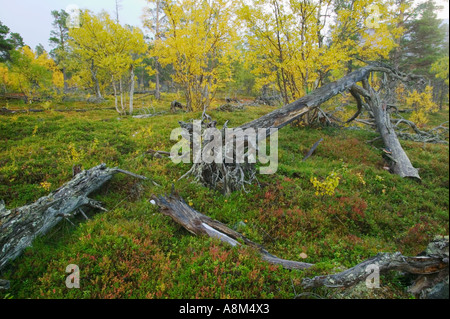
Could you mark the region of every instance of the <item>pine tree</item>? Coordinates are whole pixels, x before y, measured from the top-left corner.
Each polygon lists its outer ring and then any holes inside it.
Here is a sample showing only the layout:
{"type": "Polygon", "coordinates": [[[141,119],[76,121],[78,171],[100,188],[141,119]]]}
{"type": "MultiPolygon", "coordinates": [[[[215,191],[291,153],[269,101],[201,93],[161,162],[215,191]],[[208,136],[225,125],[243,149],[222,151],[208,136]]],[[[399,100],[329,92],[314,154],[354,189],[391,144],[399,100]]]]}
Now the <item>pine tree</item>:
{"type": "Polygon", "coordinates": [[[16,49],[20,48],[24,46],[23,38],[17,33],[12,33],[9,28],[0,21],[0,62],[5,61],[10,59],[10,51],[16,49]]]}
{"type": "Polygon", "coordinates": [[[418,6],[416,10],[418,18],[410,21],[405,24],[406,31],[400,43],[401,57],[400,67],[405,70],[418,74],[427,76],[432,80],[431,68],[434,63],[442,56],[444,48],[443,46],[446,33],[445,28],[442,24],[442,20],[438,19],[436,13],[439,8],[433,0],[430,0],[418,6]]]}
{"type": "Polygon", "coordinates": [[[63,10],[57,11],[55,10],[51,12],[54,19],[53,24],[52,22],[53,29],[51,32],[51,36],[49,40],[50,45],[55,48],[51,52],[52,56],[60,67],[62,71],[64,79],[64,92],[67,92],[68,86],[67,82],[68,78],[67,73],[67,64],[68,48],[69,30],[66,22],[69,16],[69,14],[63,10]]]}

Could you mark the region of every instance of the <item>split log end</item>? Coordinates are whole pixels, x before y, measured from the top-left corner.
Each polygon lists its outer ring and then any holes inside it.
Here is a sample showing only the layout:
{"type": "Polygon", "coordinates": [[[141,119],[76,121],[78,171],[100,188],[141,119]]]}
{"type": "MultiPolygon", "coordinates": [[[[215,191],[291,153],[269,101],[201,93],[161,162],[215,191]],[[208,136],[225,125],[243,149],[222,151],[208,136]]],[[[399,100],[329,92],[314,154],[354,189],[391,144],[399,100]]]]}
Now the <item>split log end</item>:
{"type": "Polygon", "coordinates": [[[202,214],[191,207],[180,197],[175,195],[165,196],[157,196],[153,195],[150,202],[160,207],[163,214],[171,217],[176,222],[182,226],[191,233],[198,236],[205,235],[210,237],[217,238],[226,243],[232,246],[243,245],[247,245],[260,253],[263,260],[272,264],[280,265],[286,269],[304,270],[313,266],[312,264],[281,259],[268,253],[266,249],[260,245],[251,241],[239,233],[231,229],[218,221],[214,220],[207,216],[202,214]]]}
{"type": "Polygon", "coordinates": [[[6,280],[0,279],[0,290],[8,290],[10,287],[10,281],[6,280]]]}

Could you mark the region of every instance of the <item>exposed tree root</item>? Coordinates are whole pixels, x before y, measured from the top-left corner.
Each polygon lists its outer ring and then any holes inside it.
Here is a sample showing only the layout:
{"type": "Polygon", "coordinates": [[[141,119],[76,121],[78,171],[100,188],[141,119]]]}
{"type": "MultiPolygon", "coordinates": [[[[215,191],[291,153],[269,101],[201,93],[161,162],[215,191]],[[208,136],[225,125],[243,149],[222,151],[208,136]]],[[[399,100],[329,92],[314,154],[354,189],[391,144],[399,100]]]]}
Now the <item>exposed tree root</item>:
{"type": "Polygon", "coordinates": [[[402,118],[397,120],[394,120],[395,124],[395,128],[400,131],[397,133],[399,137],[405,140],[409,140],[417,142],[431,143],[440,144],[450,144],[446,139],[448,139],[449,127],[443,126],[449,122],[444,123],[428,131],[420,130],[414,122],[402,118]],[[399,130],[399,126],[401,124],[405,124],[415,132],[413,134],[409,133],[403,130],[399,130]]]}
{"type": "MultiPolygon", "coordinates": [[[[373,72],[382,72],[387,80],[387,73],[390,78],[407,82],[416,81],[418,77],[414,75],[407,75],[382,64],[372,64],[351,73],[336,81],[323,86],[294,102],[239,127],[241,129],[264,129],[268,130],[272,128],[280,129],[304,116],[309,116],[309,112],[313,112],[315,117],[321,117],[325,122],[332,123],[332,117],[319,109],[322,104],[335,96],[349,90],[357,102],[358,110],[352,117],[343,124],[347,124],[358,119],[365,108],[374,121],[365,123],[376,127],[382,138],[386,148],[390,154],[392,172],[401,176],[421,180],[418,171],[412,164],[400,143],[394,126],[391,120],[389,108],[386,99],[381,96],[379,91],[375,91],[369,84],[368,79],[373,72]],[[364,83],[362,87],[356,84],[360,82],[364,83]]],[[[205,186],[215,189],[220,189],[223,193],[228,194],[236,190],[245,189],[246,185],[252,183],[256,177],[255,165],[229,164],[224,159],[223,163],[205,164],[195,164],[183,177],[191,175],[205,186]]],[[[181,123],[182,128],[192,127],[192,124],[181,123]]],[[[192,141],[192,129],[189,133],[192,141]]],[[[210,121],[214,126],[218,123],[210,121]]]]}
{"type": "MultiPolygon", "coordinates": [[[[222,148],[222,162],[217,164],[214,160],[211,164],[201,161],[193,161],[195,162],[189,171],[179,179],[182,179],[188,176],[192,176],[194,181],[198,182],[207,187],[221,191],[225,194],[229,194],[240,189],[246,191],[246,186],[251,185],[256,179],[256,171],[255,164],[249,163],[248,159],[249,155],[247,151],[244,154],[244,163],[236,163],[236,160],[231,163],[227,163],[226,158],[227,154],[224,148],[222,148]]],[[[215,128],[218,122],[212,120],[206,113],[203,114],[204,119],[202,123],[202,129],[215,128]]],[[[193,124],[189,123],[180,122],[180,126],[185,129],[191,141],[191,150],[192,148],[193,124]]],[[[225,145],[225,131],[228,127],[226,122],[221,130],[222,138],[221,145],[225,145]]],[[[203,148],[209,143],[208,136],[204,136],[203,148]]],[[[246,143],[236,138],[236,143],[246,143]]],[[[233,149],[233,158],[236,158],[235,149],[233,149]]],[[[202,156],[202,154],[194,154],[194,156],[202,156]]],[[[252,149],[257,149],[255,144],[252,149]]]]}

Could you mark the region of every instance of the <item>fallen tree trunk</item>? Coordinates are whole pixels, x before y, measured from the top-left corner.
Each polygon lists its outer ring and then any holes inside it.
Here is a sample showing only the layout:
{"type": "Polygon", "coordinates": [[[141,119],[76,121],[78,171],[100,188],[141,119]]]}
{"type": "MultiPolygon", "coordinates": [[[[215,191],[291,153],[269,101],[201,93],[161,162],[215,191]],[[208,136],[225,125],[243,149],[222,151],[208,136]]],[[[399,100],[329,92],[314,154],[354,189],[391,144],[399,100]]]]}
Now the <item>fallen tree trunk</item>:
{"type": "Polygon", "coordinates": [[[260,118],[240,126],[241,129],[252,128],[276,128],[280,129],[289,124],[304,114],[317,107],[339,94],[351,89],[353,85],[367,78],[371,72],[377,71],[379,69],[377,66],[369,65],[353,72],[334,82],[325,85],[317,89],[311,93],[283,107],[263,116],[260,118]]]}
{"type": "MultiPolygon", "coordinates": [[[[47,112],[45,111],[47,110],[39,109],[35,109],[15,110],[10,110],[5,108],[1,108],[0,111],[0,115],[15,114],[39,113],[47,112]]],[[[82,113],[94,111],[111,110],[117,110],[114,108],[109,107],[107,108],[100,108],[80,109],[72,109],[74,110],[66,109],[57,109],[51,111],[62,113],[71,112],[73,112],[82,113]]]]}
{"type": "Polygon", "coordinates": [[[346,122],[348,123],[356,119],[362,113],[363,105],[362,96],[369,107],[369,110],[373,116],[378,130],[382,138],[386,148],[392,152],[391,156],[392,160],[391,164],[391,168],[394,174],[404,177],[412,178],[420,180],[418,170],[414,168],[409,158],[400,143],[393,124],[391,122],[387,102],[381,100],[380,95],[369,85],[368,78],[372,72],[381,72],[389,75],[396,79],[406,82],[419,78],[418,76],[402,74],[384,65],[369,65],[347,75],[339,80],[326,85],[318,89],[306,96],[280,109],[270,113],[256,120],[243,125],[241,129],[250,128],[266,128],[275,127],[279,129],[285,126],[312,109],[317,107],[338,94],[348,90],[357,101],[358,110],[353,117],[346,122]],[[357,85],[358,82],[363,82],[363,88],[357,85]]]}
{"type": "MultiPolygon", "coordinates": [[[[306,288],[315,288],[323,286],[331,288],[346,288],[357,284],[367,279],[372,273],[367,271],[369,266],[376,266],[381,274],[390,271],[398,271],[418,276],[413,284],[409,289],[410,292],[422,297],[426,297],[426,291],[438,285],[448,283],[449,245],[448,237],[438,237],[428,245],[426,252],[421,256],[412,257],[404,256],[400,253],[381,253],[347,270],[336,274],[303,279],[302,286],[306,288]]],[[[191,207],[179,196],[169,195],[171,196],[153,196],[151,202],[159,206],[163,214],[170,217],[188,231],[197,236],[206,236],[219,239],[223,242],[233,246],[246,245],[258,251],[261,255],[263,260],[272,264],[280,265],[286,269],[304,270],[314,266],[314,264],[281,259],[271,254],[262,246],[252,241],[218,221],[202,214],[191,207]]]]}
{"type": "Polygon", "coordinates": [[[124,173],[140,179],[145,179],[147,178],[116,168],[107,168],[105,164],[103,164],[78,174],[70,181],[58,189],[47,196],[38,199],[35,203],[15,209],[7,210],[2,202],[0,202],[0,271],[12,260],[16,258],[22,253],[25,248],[29,247],[37,236],[44,235],[64,218],[66,219],[75,215],[82,206],[88,206],[98,209],[105,210],[101,205],[101,203],[88,197],[90,194],[99,189],[117,173],[124,173]]]}
{"type": "Polygon", "coordinates": [[[428,245],[426,252],[422,256],[412,257],[404,256],[400,253],[382,253],[340,273],[324,276],[319,276],[312,278],[307,278],[303,280],[302,285],[305,288],[315,288],[325,286],[330,288],[349,287],[365,280],[371,275],[374,266],[377,268],[380,275],[389,271],[398,271],[415,275],[419,275],[414,284],[410,287],[409,291],[415,294],[419,294],[425,289],[430,288],[430,285],[435,285],[440,282],[434,279],[438,278],[442,281],[448,280],[449,258],[449,241],[448,237],[437,238],[428,245]],[[432,278],[435,280],[426,280],[426,278],[432,278]]]}
{"type": "Polygon", "coordinates": [[[10,282],[6,280],[0,279],[0,290],[8,290],[10,287],[10,282]]]}
{"type": "Polygon", "coordinates": [[[333,288],[342,287],[349,287],[367,279],[371,272],[366,271],[368,266],[375,265],[379,267],[380,273],[384,273],[392,270],[405,272],[418,275],[433,274],[438,272],[448,267],[448,263],[443,262],[442,258],[436,257],[421,256],[417,257],[407,257],[398,252],[396,253],[382,253],[359,264],[354,267],[339,273],[332,275],[315,277],[311,279],[304,279],[302,284],[304,288],[316,288],[322,286],[333,288]]]}
{"type": "Polygon", "coordinates": [[[277,257],[271,254],[262,246],[251,241],[239,233],[231,229],[222,223],[200,213],[192,208],[180,197],[171,195],[166,197],[162,196],[153,196],[154,203],[160,207],[163,214],[169,216],[176,222],[182,226],[191,233],[197,236],[205,235],[210,237],[217,238],[224,242],[233,246],[244,244],[257,250],[261,255],[263,260],[272,264],[280,265],[287,269],[296,269],[300,270],[310,268],[313,264],[295,261],[285,260],[277,257]]]}
{"type": "Polygon", "coordinates": [[[153,117],[165,114],[168,112],[159,112],[155,113],[151,114],[152,113],[146,114],[142,114],[133,116],[133,118],[140,119],[150,118],[153,117]]]}
{"type": "MultiPolygon", "coordinates": [[[[267,133],[266,138],[276,131],[270,129],[280,129],[296,120],[307,113],[318,108],[325,102],[348,89],[357,101],[358,110],[347,123],[357,119],[362,112],[364,106],[368,104],[386,148],[392,151],[391,157],[392,161],[391,166],[392,172],[403,177],[409,177],[421,180],[417,169],[413,167],[407,155],[401,145],[396,134],[386,107],[380,99],[380,95],[368,85],[368,79],[371,73],[378,72],[388,74],[393,78],[407,82],[417,78],[413,75],[405,75],[387,66],[378,65],[369,65],[353,72],[336,81],[323,86],[296,101],[237,128],[244,131],[248,129],[258,130],[265,129],[267,133]],[[365,83],[364,88],[357,85],[360,81],[365,83]],[[362,103],[364,97],[366,104],[362,103]]],[[[238,165],[234,163],[228,163],[223,156],[223,162],[212,165],[204,163],[195,163],[192,167],[182,178],[192,175],[196,181],[200,181],[205,186],[215,189],[220,189],[225,195],[240,189],[245,189],[245,184],[251,184],[256,177],[255,165],[238,165]]],[[[190,136],[192,145],[193,138],[192,133],[192,124],[180,122],[181,127],[186,131],[184,135],[190,136]]],[[[244,137],[236,138],[236,144],[249,142],[244,133],[244,137]]],[[[206,127],[211,127],[211,123],[217,123],[210,120],[206,127]]],[[[248,164],[248,155],[245,159],[244,164],[248,164]]],[[[203,142],[204,149],[208,142],[203,142]]]]}

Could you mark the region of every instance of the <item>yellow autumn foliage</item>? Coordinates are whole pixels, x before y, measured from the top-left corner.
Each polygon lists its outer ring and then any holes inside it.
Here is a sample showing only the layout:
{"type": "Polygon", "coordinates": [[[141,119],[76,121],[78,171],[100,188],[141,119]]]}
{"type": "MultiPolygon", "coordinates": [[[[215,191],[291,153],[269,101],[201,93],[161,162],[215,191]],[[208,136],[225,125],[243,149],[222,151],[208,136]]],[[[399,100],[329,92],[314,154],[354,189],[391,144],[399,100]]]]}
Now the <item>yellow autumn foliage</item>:
{"type": "Polygon", "coordinates": [[[284,98],[286,104],[310,92],[323,84],[326,76],[330,74],[334,77],[340,78],[348,67],[349,63],[357,57],[366,60],[376,60],[381,57],[386,58],[396,45],[396,40],[402,33],[402,29],[388,27],[396,22],[397,13],[393,11],[391,2],[375,0],[354,0],[351,5],[340,5],[337,11],[336,20],[331,23],[324,13],[335,9],[336,2],[329,0],[314,1],[308,0],[286,1],[260,0],[251,0],[242,6],[238,15],[248,30],[245,39],[250,49],[246,54],[247,66],[257,77],[257,88],[275,84],[284,98]],[[368,22],[374,13],[366,8],[371,6],[376,8],[376,27],[368,22]]]}
{"type": "Polygon", "coordinates": [[[62,73],[52,58],[45,52],[39,56],[28,46],[24,46],[23,48],[11,51],[11,60],[9,68],[6,69],[0,65],[0,83],[6,88],[23,93],[27,97],[43,94],[52,95],[56,94],[55,89],[63,87],[62,73]]]}
{"type": "Polygon", "coordinates": [[[165,1],[164,10],[168,22],[163,36],[155,40],[151,55],[157,57],[159,62],[163,66],[172,65],[174,69],[173,80],[184,88],[187,107],[192,110],[197,111],[209,105],[214,96],[216,91],[225,82],[230,80],[231,76],[229,64],[236,58],[236,52],[234,47],[237,37],[234,13],[236,1],[218,0],[206,1],[196,0],[182,0],[178,1],[165,1]]]}
{"type": "Polygon", "coordinates": [[[448,56],[444,56],[438,60],[432,65],[431,70],[434,74],[435,74],[436,78],[444,80],[444,81],[448,86],[449,84],[449,58],[448,56]]]}
{"type": "Polygon", "coordinates": [[[142,31],[138,28],[123,26],[118,23],[105,12],[95,15],[89,11],[83,11],[81,17],[82,25],[78,28],[71,28],[69,34],[71,38],[69,42],[72,52],[72,60],[68,67],[71,71],[75,73],[72,80],[72,84],[84,87],[94,87],[96,80],[102,92],[113,82],[113,84],[124,76],[129,74],[132,66],[136,68],[142,60],[141,54],[145,53],[146,47],[142,31]]]}
{"type": "Polygon", "coordinates": [[[419,110],[417,111],[413,111],[412,115],[411,113],[410,121],[414,122],[419,128],[421,128],[425,126],[429,121],[428,117],[427,116],[423,110],[419,110]]]}
{"type": "Polygon", "coordinates": [[[422,111],[426,113],[432,113],[437,112],[439,108],[438,108],[437,104],[433,102],[433,89],[431,86],[427,86],[424,91],[420,93],[416,90],[414,90],[408,94],[406,98],[405,97],[405,102],[407,106],[412,108],[416,111],[422,111]]]}
{"type": "Polygon", "coordinates": [[[6,88],[9,82],[9,73],[8,69],[6,65],[2,63],[0,63],[0,86],[5,92],[6,90],[6,88]]]}
{"type": "Polygon", "coordinates": [[[340,178],[337,173],[333,171],[328,175],[324,181],[320,181],[315,177],[311,177],[310,181],[313,185],[316,191],[315,194],[317,196],[322,196],[327,195],[331,196],[335,194],[335,189],[338,187],[340,182],[340,178]]]}
{"type": "Polygon", "coordinates": [[[415,123],[419,127],[423,127],[429,122],[428,116],[429,114],[437,112],[439,109],[438,105],[433,101],[433,89],[431,86],[427,86],[423,92],[419,92],[416,90],[411,91],[406,94],[403,93],[402,89],[398,89],[400,96],[404,96],[403,100],[405,105],[413,109],[413,112],[410,118],[411,121],[415,123]]]}

